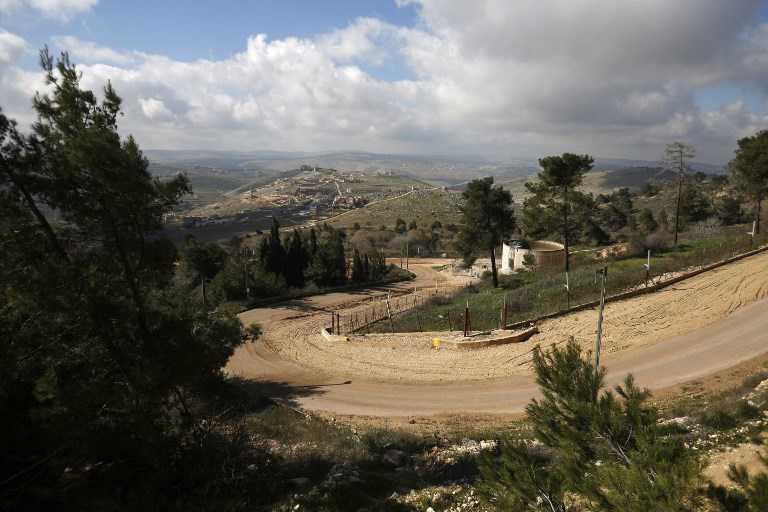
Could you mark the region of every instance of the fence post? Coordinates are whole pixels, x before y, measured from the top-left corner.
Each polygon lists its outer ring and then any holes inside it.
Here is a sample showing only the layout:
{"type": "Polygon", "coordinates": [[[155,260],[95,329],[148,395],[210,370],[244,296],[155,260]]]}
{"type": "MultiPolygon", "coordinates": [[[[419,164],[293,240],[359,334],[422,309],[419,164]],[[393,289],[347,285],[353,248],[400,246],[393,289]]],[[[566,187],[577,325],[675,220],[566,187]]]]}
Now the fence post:
{"type": "Polygon", "coordinates": [[[464,318],[464,337],[468,336],[468,334],[471,328],[470,317],[470,312],[468,300],[467,299],[466,304],[464,318]]]}
{"type": "Polygon", "coordinates": [[[392,312],[390,302],[390,293],[388,293],[386,298],[387,312],[389,319],[392,334],[394,334],[394,326],[392,318],[392,312]]]}
{"type": "Polygon", "coordinates": [[[501,324],[501,329],[506,329],[507,323],[507,296],[506,292],[503,296],[503,301],[501,318],[502,326],[501,324]]]}

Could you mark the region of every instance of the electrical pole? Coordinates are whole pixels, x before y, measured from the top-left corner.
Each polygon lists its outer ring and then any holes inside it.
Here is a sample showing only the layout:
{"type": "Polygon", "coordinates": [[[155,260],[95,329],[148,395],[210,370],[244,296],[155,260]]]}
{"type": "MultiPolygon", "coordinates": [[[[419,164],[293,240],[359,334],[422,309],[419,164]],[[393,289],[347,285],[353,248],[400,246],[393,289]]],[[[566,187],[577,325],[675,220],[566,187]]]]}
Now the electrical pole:
{"type": "Polygon", "coordinates": [[[409,268],[409,241],[406,241],[406,270],[410,269],[409,268]]]}
{"type": "Polygon", "coordinates": [[[565,283],[564,287],[566,291],[567,299],[567,309],[570,309],[570,296],[569,277],[569,273],[567,270],[565,273],[565,283]]]}
{"type": "Polygon", "coordinates": [[[600,364],[600,358],[602,335],[602,330],[604,311],[606,291],[606,282],[608,270],[607,265],[604,268],[596,272],[596,278],[599,274],[601,281],[601,291],[597,329],[595,349],[595,367],[599,372],[600,364]]]}

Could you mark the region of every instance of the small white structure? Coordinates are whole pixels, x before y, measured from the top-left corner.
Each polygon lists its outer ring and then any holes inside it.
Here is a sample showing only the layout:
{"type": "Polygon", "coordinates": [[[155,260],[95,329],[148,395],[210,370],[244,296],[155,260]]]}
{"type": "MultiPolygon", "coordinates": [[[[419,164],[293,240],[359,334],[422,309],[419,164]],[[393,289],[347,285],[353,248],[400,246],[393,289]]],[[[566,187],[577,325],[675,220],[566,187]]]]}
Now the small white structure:
{"type": "Polygon", "coordinates": [[[556,242],[539,240],[539,241],[528,242],[524,240],[509,240],[502,243],[501,274],[510,274],[519,270],[528,270],[525,261],[527,255],[531,255],[534,259],[536,266],[545,267],[560,265],[564,265],[565,254],[563,245],[556,242]]]}

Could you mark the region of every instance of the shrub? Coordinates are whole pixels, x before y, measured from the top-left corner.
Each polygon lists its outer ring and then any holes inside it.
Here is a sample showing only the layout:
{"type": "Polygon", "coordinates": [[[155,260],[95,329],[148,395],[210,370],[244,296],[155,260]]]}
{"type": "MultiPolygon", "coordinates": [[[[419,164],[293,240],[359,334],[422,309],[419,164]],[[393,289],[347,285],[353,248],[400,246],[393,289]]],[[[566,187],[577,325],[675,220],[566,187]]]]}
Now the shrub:
{"type": "Polygon", "coordinates": [[[646,236],[639,233],[635,233],[628,239],[627,252],[626,256],[643,256],[649,249],[653,252],[659,252],[669,249],[672,245],[672,238],[670,234],[663,230],[659,230],[646,236]]]}

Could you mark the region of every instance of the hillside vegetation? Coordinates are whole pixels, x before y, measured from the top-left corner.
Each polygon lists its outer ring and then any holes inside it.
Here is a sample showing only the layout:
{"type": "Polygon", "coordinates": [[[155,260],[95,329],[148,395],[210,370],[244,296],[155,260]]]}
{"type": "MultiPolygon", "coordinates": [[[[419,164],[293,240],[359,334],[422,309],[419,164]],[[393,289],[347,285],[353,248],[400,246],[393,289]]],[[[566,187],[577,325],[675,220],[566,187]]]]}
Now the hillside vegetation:
{"type": "Polygon", "coordinates": [[[382,226],[393,227],[397,218],[401,218],[409,222],[414,221],[420,226],[428,226],[437,220],[445,225],[458,223],[461,217],[459,206],[461,199],[460,194],[440,189],[430,189],[411,192],[395,198],[383,200],[330,219],[328,223],[335,227],[350,228],[357,224],[365,229],[378,229],[382,226]]]}

